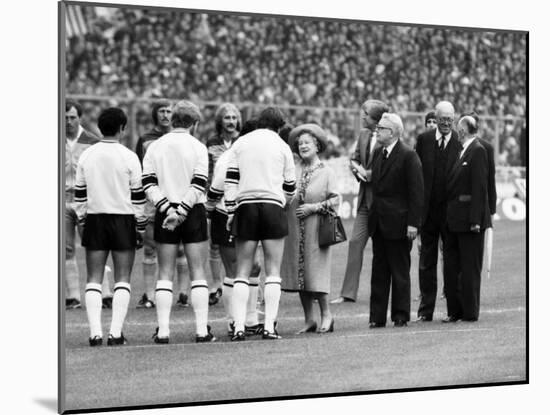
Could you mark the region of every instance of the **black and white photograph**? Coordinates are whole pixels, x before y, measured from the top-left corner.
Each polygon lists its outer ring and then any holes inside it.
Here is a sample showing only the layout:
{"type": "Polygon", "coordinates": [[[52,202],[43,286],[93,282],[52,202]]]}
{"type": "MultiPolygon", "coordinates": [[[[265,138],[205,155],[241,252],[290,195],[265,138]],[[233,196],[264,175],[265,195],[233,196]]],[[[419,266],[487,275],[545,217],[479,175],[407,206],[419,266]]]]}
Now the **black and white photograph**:
{"type": "Polygon", "coordinates": [[[61,2],[61,107],[64,117],[64,254],[60,402],[63,411],[291,398],[445,387],[527,383],[526,169],[527,165],[527,31],[413,25],[277,15],[61,2]]]}
{"type": "MultiPolygon", "coordinates": [[[[331,11],[302,7],[150,0],[133,4],[77,1],[50,2],[57,18],[57,38],[51,52],[57,57],[57,72],[47,71],[58,82],[47,109],[59,141],[50,151],[49,197],[47,251],[48,304],[36,304],[52,307],[57,344],[29,349],[55,364],[46,393],[34,396],[34,405],[53,413],[121,412],[160,413],[224,411],[255,412],[356,410],[461,413],[501,408],[505,414],[505,390],[522,394],[515,408],[532,408],[526,389],[533,386],[533,289],[542,273],[532,266],[529,192],[534,140],[531,89],[532,29],[524,18],[520,24],[481,18],[484,8],[463,13],[461,19],[444,18],[461,5],[426,4],[426,17],[368,13],[369,6],[331,11]]],[[[24,342],[35,341],[47,326],[19,327],[24,342]]],[[[42,215],[37,205],[16,222],[27,225],[42,215]]]]}

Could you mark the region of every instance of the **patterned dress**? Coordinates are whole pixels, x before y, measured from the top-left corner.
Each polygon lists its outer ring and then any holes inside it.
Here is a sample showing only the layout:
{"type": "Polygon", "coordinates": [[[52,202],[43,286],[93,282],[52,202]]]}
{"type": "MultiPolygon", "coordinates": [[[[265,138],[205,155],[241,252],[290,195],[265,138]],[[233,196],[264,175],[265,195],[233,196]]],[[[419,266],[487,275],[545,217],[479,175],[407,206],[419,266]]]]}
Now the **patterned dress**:
{"type": "Polygon", "coordinates": [[[321,162],[313,167],[299,163],[295,166],[298,179],[297,188],[297,196],[287,208],[287,214],[289,229],[289,233],[286,239],[281,269],[282,287],[283,291],[302,291],[326,293],[330,293],[331,259],[331,247],[320,248],[318,244],[318,220],[319,214],[315,213],[303,219],[299,219],[296,215],[296,210],[301,203],[320,203],[324,206],[332,206],[337,209],[340,197],[336,189],[335,175],[332,169],[321,162]]]}

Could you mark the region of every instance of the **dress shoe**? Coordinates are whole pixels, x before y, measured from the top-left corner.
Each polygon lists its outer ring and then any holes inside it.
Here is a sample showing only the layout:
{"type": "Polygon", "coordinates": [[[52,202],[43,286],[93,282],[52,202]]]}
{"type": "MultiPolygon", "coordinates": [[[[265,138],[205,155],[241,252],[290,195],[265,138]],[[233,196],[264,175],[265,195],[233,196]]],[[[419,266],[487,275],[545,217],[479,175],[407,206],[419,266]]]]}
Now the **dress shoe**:
{"type": "Polygon", "coordinates": [[[333,317],[328,328],[323,327],[319,328],[318,333],[324,334],[323,333],[333,332],[334,330],[334,319],[333,317]]]}
{"type": "Polygon", "coordinates": [[[417,320],[415,321],[420,322],[431,322],[433,318],[431,316],[427,316],[423,315],[424,316],[419,316],[417,320]]]}
{"type": "Polygon", "coordinates": [[[452,316],[448,316],[441,321],[444,323],[454,323],[458,321],[459,319],[458,317],[452,316]]]}
{"type": "Polygon", "coordinates": [[[168,336],[164,337],[159,337],[158,334],[159,329],[158,326],[155,330],[155,332],[152,337],[154,343],[159,344],[168,344],[169,342],[169,338],[168,336]]]}
{"type": "Polygon", "coordinates": [[[381,328],[385,327],[385,323],[374,322],[370,322],[369,324],[369,328],[372,329],[377,328],[381,328]]]}
{"type": "Polygon", "coordinates": [[[394,323],[394,327],[405,327],[407,326],[407,322],[404,320],[396,320],[394,323]]]}
{"type": "Polygon", "coordinates": [[[341,296],[330,301],[330,304],[338,304],[346,302],[354,302],[356,301],[351,299],[341,296]]]}
{"type": "Polygon", "coordinates": [[[462,318],[461,320],[465,322],[477,322],[478,320],[478,318],[462,318]]]}
{"type": "Polygon", "coordinates": [[[317,324],[315,321],[314,323],[310,325],[303,328],[296,333],[298,335],[306,333],[309,333],[316,332],[317,328],[317,324]]]}
{"type": "Polygon", "coordinates": [[[269,332],[269,331],[264,329],[262,336],[262,339],[271,340],[277,340],[282,338],[278,333],[276,329],[273,330],[273,332],[269,332]]]}

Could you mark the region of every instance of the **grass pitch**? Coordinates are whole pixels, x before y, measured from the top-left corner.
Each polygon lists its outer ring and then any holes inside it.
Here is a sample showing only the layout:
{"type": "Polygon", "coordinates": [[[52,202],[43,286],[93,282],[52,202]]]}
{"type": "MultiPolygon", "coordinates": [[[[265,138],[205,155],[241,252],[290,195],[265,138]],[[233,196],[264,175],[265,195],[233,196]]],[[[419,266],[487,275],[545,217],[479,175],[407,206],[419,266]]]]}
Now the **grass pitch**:
{"type": "MultiPolygon", "coordinates": [[[[72,310],[65,313],[66,410],[159,404],[207,402],[228,400],[376,391],[395,389],[525,381],[527,377],[526,362],[526,222],[499,221],[495,227],[493,264],[490,279],[483,273],[480,320],[476,323],[441,324],[439,320],[445,316],[445,300],[439,297],[433,323],[411,323],[405,328],[368,329],[368,316],[371,255],[371,242],[367,245],[358,302],[331,306],[335,319],[335,332],[323,335],[313,333],[300,336],[293,334],[303,326],[302,310],[297,294],[282,293],[278,328],[283,340],[263,341],[255,336],[244,342],[228,342],[222,302],[210,308],[209,321],[219,342],[208,344],[194,344],[194,322],[192,308],[172,309],[170,345],[155,345],[151,339],[156,323],[155,310],[134,309],[143,290],[141,275],[141,250],[137,257],[133,273],[131,305],[123,332],[129,340],[128,346],[91,348],[87,344],[88,330],[85,310],[72,310]]],[[[332,297],[337,296],[342,282],[347,252],[347,243],[333,247],[332,297]]],[[[413,300],[418,294],[418,257],[415,245],[412,250],[411,283],[413,300]]],[[[106,334],[110,320],[110,310],[104,310],[102,318],[106,334]]],[[[411,319],[415,319],[418,302],[412,300],[411,319]]],[[[79,251],[79,264],[84,279],[84,264],[79,251]]],[[[346,230],[351,234],[351,221],[346,230]]]]}

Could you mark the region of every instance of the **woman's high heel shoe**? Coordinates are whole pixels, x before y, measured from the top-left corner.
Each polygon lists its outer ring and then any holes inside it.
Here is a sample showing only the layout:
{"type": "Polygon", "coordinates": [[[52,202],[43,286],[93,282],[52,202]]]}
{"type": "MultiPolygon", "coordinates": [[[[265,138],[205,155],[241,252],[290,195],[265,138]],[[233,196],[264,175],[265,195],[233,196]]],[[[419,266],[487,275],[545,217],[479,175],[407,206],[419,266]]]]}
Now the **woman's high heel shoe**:
{"type": "Polygon", "coordinates": [[[333,318],[328,328],[325,328],[321,327],[318,331],[318,333],[324,333],[333,332],[334,330],[334,318],[333,318]]]}
{"type": "Polygon", "coordinates": [[[316,332],[317,328],[317,324],[315,321],[313,324],[300,330],[295,334],[302,334],[307,333],[316,332]]]}

